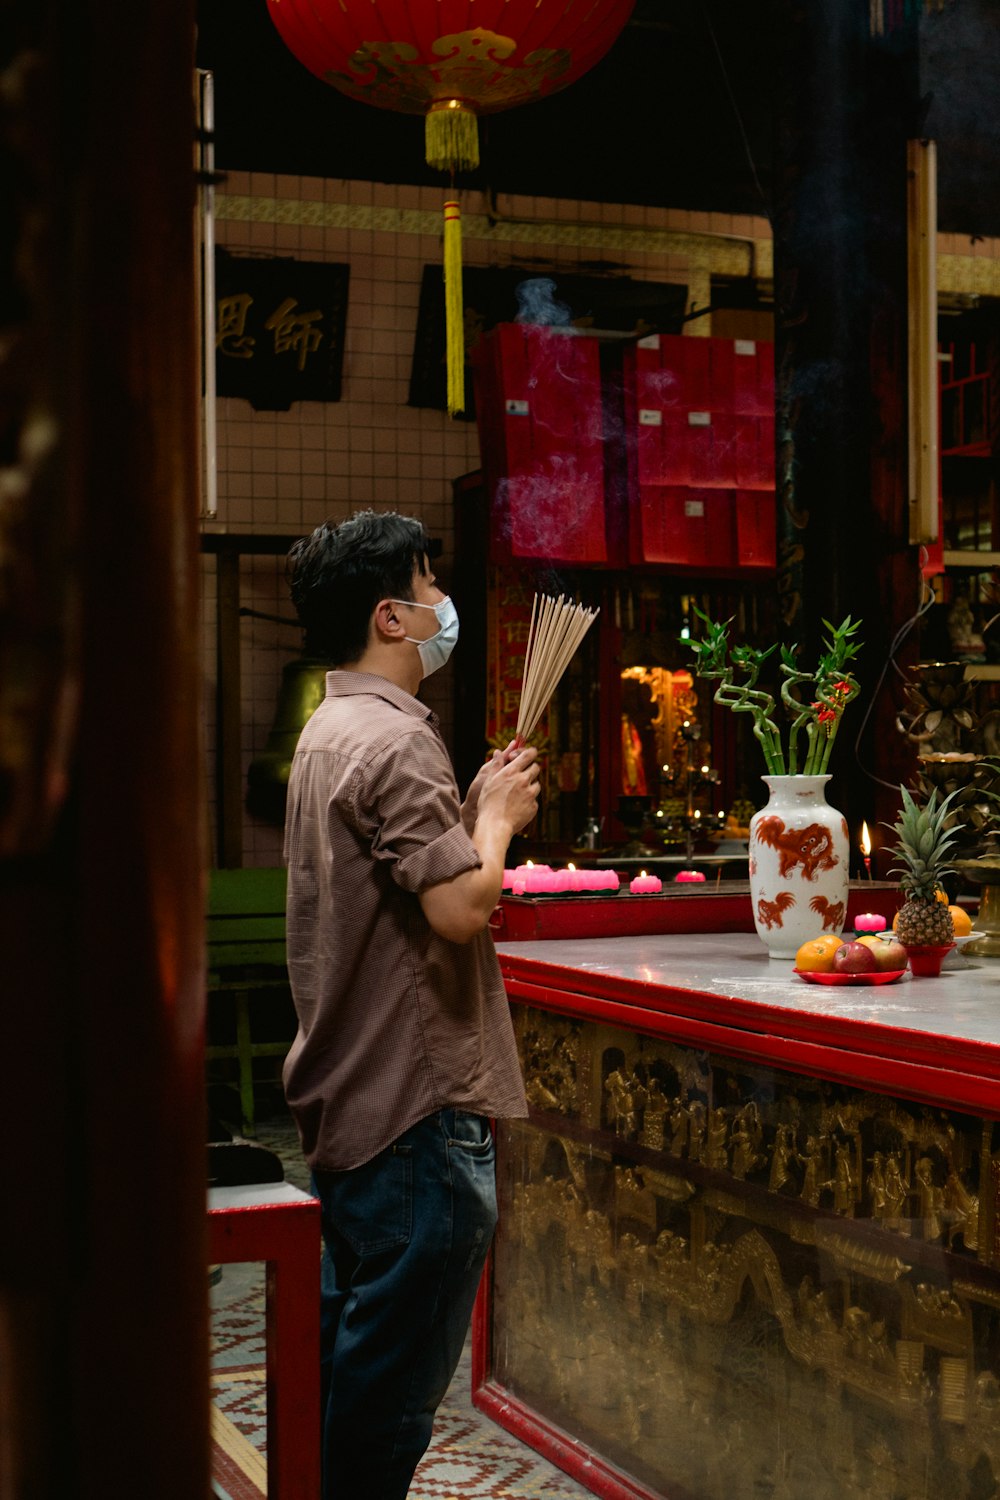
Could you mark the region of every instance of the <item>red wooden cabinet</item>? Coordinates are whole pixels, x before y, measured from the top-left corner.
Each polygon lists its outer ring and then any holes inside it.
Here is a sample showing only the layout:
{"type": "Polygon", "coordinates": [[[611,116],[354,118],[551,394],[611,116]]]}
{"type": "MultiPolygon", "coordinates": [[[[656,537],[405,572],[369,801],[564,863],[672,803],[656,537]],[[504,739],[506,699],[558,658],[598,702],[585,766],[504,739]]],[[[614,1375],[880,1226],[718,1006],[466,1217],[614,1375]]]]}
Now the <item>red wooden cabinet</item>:
{"type": "Polygon", "coordinates": [[[492,562],[538,561],[577,566],[656,565],[713,577],[768,572],[776,565],[773,345],[747,340],[654,335],[611,355],[599,337],[529,324],[501,324],[483,338],[473,355],[483,467],[490,503],[490,552],[492,562]]]}
{"type": "Polygon", "coordinates": [[[629,559],[633,565],[656,564],[708,574],[728,575],[773,570],[775,563],[775,498],[773,346],[755,341],[655,335],[643,340],[625,355],[624,389],[631,485],[629,559]]]}

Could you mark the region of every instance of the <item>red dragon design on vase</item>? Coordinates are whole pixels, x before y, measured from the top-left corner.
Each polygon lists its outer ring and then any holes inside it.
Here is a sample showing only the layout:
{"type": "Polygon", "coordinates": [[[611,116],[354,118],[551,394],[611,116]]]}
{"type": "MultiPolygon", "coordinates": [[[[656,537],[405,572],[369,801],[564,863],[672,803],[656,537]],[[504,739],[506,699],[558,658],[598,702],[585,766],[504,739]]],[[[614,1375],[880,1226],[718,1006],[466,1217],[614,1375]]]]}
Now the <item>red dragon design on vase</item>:
{"type": "Polygon", "coordinates": [[[828,928],[835,932],[840,931],[844,925],[845,913],[845,903],[841,901],[831,903],[826,896],[816,895],[810,902],[810,909],[822,918],[822,925],[824,930],[828,928]]]}
{"type": "Polygon", "coordinates": [[[800,829],[787,829],[783,819],[773,814],[761,819],[755,830],[755,838],[762,844],[779,851],[779,876],[785,879],[796,866],[801,864],[803,877],[810,881],[816,880],[818,872],[835,868],[839,862],[833,852],[832,832],[817,822],[800,829]]]}
{"type": "Polygon", "coordinates": [[[757,913],[760,924],[769,930],[775,926],[780,927],[784,924],[782,914],[791,907],[795,905],[795,898],[789,891],[781,891],[772,902],[762,897],[757,902],[757,913]]]}

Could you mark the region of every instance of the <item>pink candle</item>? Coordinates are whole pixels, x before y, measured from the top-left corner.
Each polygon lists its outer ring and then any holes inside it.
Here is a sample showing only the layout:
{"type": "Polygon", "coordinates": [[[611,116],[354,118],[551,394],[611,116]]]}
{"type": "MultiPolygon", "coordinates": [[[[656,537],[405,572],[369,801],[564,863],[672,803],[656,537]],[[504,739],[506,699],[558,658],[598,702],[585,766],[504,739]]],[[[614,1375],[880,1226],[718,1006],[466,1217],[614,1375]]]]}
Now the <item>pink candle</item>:
{"type": "Polygon", "coordinates": [[[644,870],[639,876],[633,878],[630,883],[630,892],[634,894],[643,894],[660,892],[662,888],[662,883],[658,877],[647,875],[644,870]]]}
{"type": "Polygon", "coordinates": [[[502,889],[512,889],[517,877],[516,870],[506,869],[503,872],[502,889]]]}
{"type": "Polygon", "coordinates": [[[676,883],[693,883],[704,882],[706,878],[703,872],[685,869],[678,872],[674,878],[676,883]]]}
{"type": "Polygon", "coordinates": [[[864,913],[855,917],[853,927],[856,932],[877,933],[884,931],[887,926],[887,921],[882,915],[871,913],[864,913]]]}

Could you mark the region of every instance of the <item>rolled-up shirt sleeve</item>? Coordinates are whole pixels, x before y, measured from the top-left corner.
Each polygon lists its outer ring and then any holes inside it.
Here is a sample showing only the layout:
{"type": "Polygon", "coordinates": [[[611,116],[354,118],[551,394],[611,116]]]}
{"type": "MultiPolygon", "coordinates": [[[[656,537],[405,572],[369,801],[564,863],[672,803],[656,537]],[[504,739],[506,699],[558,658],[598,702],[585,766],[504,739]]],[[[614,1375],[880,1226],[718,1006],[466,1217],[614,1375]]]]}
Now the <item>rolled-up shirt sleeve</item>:
{"type": "Polygon", "coordinates": [[[433,730],[422,728],[416,733],[404,734],[366,767],[363,795],[365,810],[374,826],[371,850],[377,859],[389,862],[394,882],[413,894],[481,865],[480,857],[461,821],[461,807],[453,770],[442,742],[433,730]]]}

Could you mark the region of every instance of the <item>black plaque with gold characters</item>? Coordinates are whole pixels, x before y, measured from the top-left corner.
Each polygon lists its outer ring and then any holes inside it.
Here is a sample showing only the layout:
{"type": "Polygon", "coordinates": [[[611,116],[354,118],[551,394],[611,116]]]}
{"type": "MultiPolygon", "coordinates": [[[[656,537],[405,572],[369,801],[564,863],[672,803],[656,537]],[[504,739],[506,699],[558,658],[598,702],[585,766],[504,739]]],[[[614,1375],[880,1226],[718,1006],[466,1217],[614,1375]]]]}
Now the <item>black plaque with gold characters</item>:
{"type": "Polygon", "coordinates": [[[1000,1141],[994,1122],[732,1059],[605,1025],[518,1007],[514,1008],[532,1118],[502,1124],[498,1133],[500,1224],[494,1259],[493,1377],[519,1400],[658,1493],[719,1500],[767,1495],[777,1500],[925,1500],[929,1496],[993,1496],[1000,1471],[1000,1263],[996,1210],[1000,1141]]]}
{"type": "Polygon", "coordinates": [[[257,410],[288,410],[294,401],[339,401],[341,394],[341,377],[349,276],[348,264],[303,261],[292,258],[238,256],[221,249],[216,253],[216,367],[217,395],[243,397],[257,410]]]}

